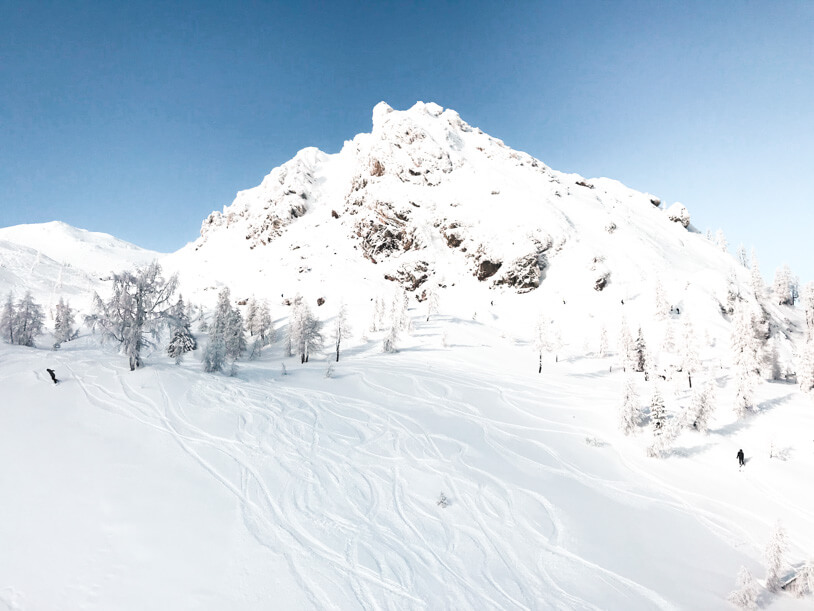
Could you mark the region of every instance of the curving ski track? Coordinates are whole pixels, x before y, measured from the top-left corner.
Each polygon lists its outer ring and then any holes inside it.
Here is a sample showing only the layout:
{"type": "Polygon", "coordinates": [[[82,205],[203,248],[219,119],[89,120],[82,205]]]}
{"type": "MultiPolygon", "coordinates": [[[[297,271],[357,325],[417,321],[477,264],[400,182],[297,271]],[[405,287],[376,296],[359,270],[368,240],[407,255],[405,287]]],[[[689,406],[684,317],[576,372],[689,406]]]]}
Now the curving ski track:
{"type": "MultiPolygon", "coordinates": [[[[401,363],[396,378],[381,361],[344,365],[342,383],[323,379],[321,386],[298,383],[307,370],[273,380],[249,381],[202,375],[190,386],[187,372],[154,366],[134,377],[115,367],[105,367],[93,378],[71,373],[91,405],[110,410],[172,436],[180,448],[235,497],[247,530],[258,543],[285,558],[292,580],[314,608],[409,609],[472,608],[519,609],[596,609],[623,604],[628,608],[673,608],[671,602],[646,585],[580,554],[570,543],[568,512],[550,491],[576,486],[591,495],[640,501],[698,514],[684,502],[622,480],[587,470],[561,449],[580,442],[591,431],[555,407],[565,388],[532,388],[526,379],[501,387],[466,372],[440,371],[412,363],[401,363]],[[442,509],[435,503],[441,490],[450,498],[450,506],[442,509]],[[468,398],[477,396],[489,409],[477,409],[468,398]],[[182,397],[171,389],[187,388],[182,397]]],[[[725,528],[711,514],[698,516],[715,529],[725,528]]]]}

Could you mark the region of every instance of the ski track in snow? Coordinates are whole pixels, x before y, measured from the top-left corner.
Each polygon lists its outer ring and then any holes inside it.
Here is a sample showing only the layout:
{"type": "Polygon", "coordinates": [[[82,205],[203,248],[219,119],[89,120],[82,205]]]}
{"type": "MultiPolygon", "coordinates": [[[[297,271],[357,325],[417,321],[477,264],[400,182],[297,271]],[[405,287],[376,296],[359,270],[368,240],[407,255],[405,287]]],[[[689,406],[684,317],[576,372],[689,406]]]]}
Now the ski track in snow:
{"type": "MultiPolygon", "coordinates": [[[[84,378],[68,367],[90,404],[130,418],[171,435],[181,448],[237,499],[247,529],[260,544],[283,556],[297,585],[315,608],[494,608],[517,609],[542,608],[596,609],[600,607],[557,577],[564,571],[588,571],[598,581],[647,607],[670,608],[670,604],[652,590],[585,559],[567,549],[558,507],[537,489],[506,481],[478,465],[498,464],[507,474],[514,470],[576,480],[589,487],[606,488],[629,495],[635,493],[623,485],[586,473],[543,440],[548,436],[585,436],[585,429],[543,409],[532,413],[523,391],[510,391],[489,382],[474,384],[471,378],[409,365],[399,370],[399,389],[380,383],[388,375],[381,366],[368,364],[349,373],[365,388],[366,395],[382,399],[376,403],[277,382],[242,383],[213,376],[189,388],[182,402],[172,401],[163,380],[178,375],[170,369],[144,369],[149,381],[109,365],[84,378]],[[445,431],[444,422],[481,439],[492,455],[477,461],[470,460],[471,444],[445,431]],[[466,393],[491,393],[496,401],[494,413],[506,413],[506,420],[480,413],[465,401],[466,393]],[[515,540],[534,541],[535,556],[519,553],[515,540]],[[439,489],[447,493],[451,505],[443,510],[434,503],[439,489]],[[514,447],[519,440],[537,450],[526,456],[514,447]],[[420,425],[438,418],[441,423],[436,431],[420,425]],[[527,424],[518,424],[518,413],[527,424]]],[[[558,388],[546,389],[555,401],[558,388]]]]}

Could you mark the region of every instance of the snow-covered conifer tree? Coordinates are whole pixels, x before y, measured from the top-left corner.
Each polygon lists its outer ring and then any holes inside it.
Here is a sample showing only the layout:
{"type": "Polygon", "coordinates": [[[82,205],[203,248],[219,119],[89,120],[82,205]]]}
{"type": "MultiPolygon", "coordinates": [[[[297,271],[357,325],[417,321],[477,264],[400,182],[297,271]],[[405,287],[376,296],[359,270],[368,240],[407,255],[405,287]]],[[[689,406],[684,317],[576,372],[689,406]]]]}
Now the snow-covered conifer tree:
{"type": "Polygon", "coordinates": [[[814,338],[810,337],[803,344],[801,348],[797,373],[798,382],[802,391],[807,393],[814,389],[814,338]]]}
{"type": "Polygon", "coordinates": [[[608,342],[608,335],[607,330],[603,324],[600,328],[599,337],[599,346],[598,353],[600,357],[604,357],[607,355],[609,347],[608,342]]]}
{"type": "Polygon", "coordinates": [[[398,325],[392,324],[387,334],[383,340],[382,347],[383,352],[389,353],[396,352],[400,335],[398,325]]]}
{"type": "Polygon", "coordinates": [[[751,611],[757,608],[758,587],[750,571],[745,567],[741,567],[737,580],[737,589],[730,593],[727,599],[732,605],[738,608],[751,611]]]}
{"type": "Polygon", "coordinates": [[[168,321],[172,334],[170,341],[167,347],[167,355],[176,360],[176,364],[180,364],[184,354],[197,349],[197,343],[191,331],[191,322],[182,296],[179,295],[177,302],[170,310],[168,321]]]}
{"type": "Polygon", "coordinates": [[[746,249],[743,244],[740,244],[737,250],[737,258],[740,263],[744,268],[749,269],[749,262],[747,253],[746,249]]]}
{"type": "Polygon", "coordinates": [[[72,340],[77,336],[73,326],[75,322],[75,318],[73,310],[70,305],[65,303],[61,296],[55,308],[54,336],[55,340],[54,349],[58,348],[63,343],[72,340]]]}
{"type": "Polygon", "coordinates": [[[426,317],[426,321],[430,321],[430,316],[438,312],[439,304],[439,299],[438,294],[434,289],[428,293],[426,301],[426,309],[427,313],[426,317]]]}
{"type": "Polygon", "coordinates": [[[258,318],[259,310],[256,300],[252,297],[248,299],[245,317],[245,328],[251,338],[258,332],[259,322],[258,318]]]}
{"type": "Polygon", "coordinates": [[[662,351],[665,352],[671,353],[675,352],[675,335],[673,321],[668,320],[665,326],[665,330],[662,342],[662,351]]]}
{"type": "Polygon", "coordinates": [[[809,560],[795,573],[794,580],[790,589],[796,597],[801,598],[809,594],[814,593],[814,560],[809,560]]]}
{"type": "Polygon", "coordinates": [[[707,433],[709,429],[709,422],[714,412],[716,399],[714,381],[709,379],[703,389],[697,388],[693,390],[691,409],[693,418],[692,426],[701,433],[707,433]]]}
{"type": "Polygon", "coordinates": [[[177,277],[173,276],[166,280],[162,277],[160,265],[155,262],[134,272],[126,271],[113,275],[113,294],[106,303],[96,293],[94,297],[95,313],[86,319],[94,327],[99,326],[103,331],[106,338],[119,342],[122,352],[128,357],[131,370],[142,366],[141,353],[144,347],[152,344],[147,334],[154,336],[167,318],[170,305],[170,300],[177,286],[177,277]]]}
{"type": "Polygon", "coordinates": [[[778,344],[778,336],[774,335],[765,343],[763,350],[762,359],[765,372],[765,376],[772,380],[781,380],[783,376],[782,368],[779,357],[778,344]]]}
{"type": "Polygon", "coordinates": [[[351,335],[351,330],[347,318],[347,312],[345,304],[343,302],[340,307],[334,322],[333,334],[335,342],[335,346],[336,362],[339,362],[340,356],[340,349],[341,341],[350,337],[351,335]]]}
{"type": "Polygon", "coordinates": [[[750,283],[756,298],[760,301],[765,297],[765,284],[761,274],[759,265],[754,248],[751,255],[750,276],[750,283]]]}
{"type": "Polygon", "coordinates": [[[715,235],[715,242],[718,247],[721,251],[726,252],[728,245],[724,233],[722,229],[718,229],[715,235]]]}
{"type": "Polygon", "coordinates": [[[687,375],[689,388],[692,388],[692,377],[698,370],[700,364],[697,347],[697,341],[691,321],[687,318],[684,325],[684,331],[682,341],[682,369],[687,375]]]}
{"type": "Polygon", "coordinates": [[[377,296],[374,301],[374,305],[371,322],[370,331],[376,332],[382,329],[384,325],[385,308],[385,304],[383,299],[377,296]]]}
{"type": "Polygon", "coordinates": [[[776,270],[772,289],[774,302],[779,305],[794,305],[793,288],[792,290],[793,278],[788,265],[784,265],[776,270]]]}
{"type": "MultiPolygon", "coordinates": [[[[204,371],[209,372],[222,372],[228,358],[237,358],[233,351],[239,348],[239,338],[233,337],[237,333],[236,322],[231,302],[230,290],[225,286],[219,294],[212,322],[209,328],[209,341],[203,354],[204,371]]],[[[242,333],[242,318],[239,326],[242,333]]],[[[243,346],[245,351],[245,335],[243,346]]]]}
{"type": "Polygon", "coordinates": [[[664,320],[669,315],[670,307],[669,303],[665,295],[663,286],[660,280],[657,279],[655,287],[654,299],[655,309],[655,317],[659,320],[664,320]]]}
{"type": "Polygon", "coordinates": [[[226,329],[224,339],[225,339],[226,353],[227,358],[235,360],[241,357],[245,352],[247,348],[247,342],[243,322],[243,318],[240,312],[237,308],[233,308],[228,316],[226,329]]]}
{"type": "Polygon", "coordinates": [[[624,371],[633,370],[635,362],[635,346],[628,326],[626,321],[623,317],[620,324],[619,339],[619,358],[624,371]]]}
{"type": "Polygon", "coordinates": [[[260,336],[263,346],[269,343],[273,340],[274,334],[273,323],[268,304],[265,300],[258,306],[255,326],[255,330],[260,336]]]}
{"type": "Polygon", "coordinates": [[[652,426],[653,434],[658,436],[663,434],[667,418],[664,400],[658,384],[654,384],[653,393],[651,397],[650,421],[652,426]]]}
{"type": "Polygon", "coordinates": [[[747,306],[739,303],[733,315],[732,339],[733,361],[736,384],[736,393],[735,410],[741,419],[754,410],[753,396],[758,368],[758,345],[754,329],[752,316],[747,306]]]}
{"type": "Polygon", "coordinates": [[[171,358],[175,359],[176,364],[180,364],[184,354],[197,349],[197,343],[187,327],[174,329],[173,335],[167,348],[167,353],[171,358]]]}
{"type": "Polygon", "coordinates": [[[289,323],[289,341],[293,352],[300,356],[301,363],[308,362],[310,355],[321,350],[323,345],[323,338],[321,334],[321,324],[314,316],[305,301],[297,298],[289,323]]]}
{"type": "Polygon", "coordinates": [[[782,575],[785,564],[785,554],[788,548],[788,542],[785,530],[779,520],[775,525],[771,538],[765,550],[764,556],[766,563],[766,588],[770,591],[775,593],[779,591],[782,584],[782,575]]]}
{"type": "Polygon", "coordinates": [[[34,301],[30,292],[26,292],[25,296],[20,300],[16,306],[14,314],[14,343],[25,346],[34,347],[34,337],[41,334],[43,330],[44,315],[41,306],[34,301]]]}
{"type": "Polygon", "coordinates": [[[625,435],[630,435],[640,425],[641,419],[641,407],[635,382],[632,376],[628,375],[625,379],[625,384],[623,393],[623,397],[619,412],[619,417],[620,427],[625,435]]]}
{"type": "Polygon", "coordinates": [[[223,336],[211,335],[203,356],[204,370],[209,373],[222,371],[226,363],[226,346],[223,336]]]}
{"type": "Polygon", "coordinates": [[[814,336],[814,282],[809,282],[804,286],[801,297],[803,310],[804,310],[807,329],[807,333],[809,337],[814,336]]]}
{"type": "Polygon", "coordinates": [[[15,332],[15,310],[12,293],[9,292],[1,313],[0,314],[0,336],[6,343],[14,343],[15,332]]]}
{"type": "Polygon", "coordinates": [[[635,354],[634,367],[634,371],[639,372],[645,372],[647,365],[647,350],[641,327],[640,326],[634,348],[635,354]]]}

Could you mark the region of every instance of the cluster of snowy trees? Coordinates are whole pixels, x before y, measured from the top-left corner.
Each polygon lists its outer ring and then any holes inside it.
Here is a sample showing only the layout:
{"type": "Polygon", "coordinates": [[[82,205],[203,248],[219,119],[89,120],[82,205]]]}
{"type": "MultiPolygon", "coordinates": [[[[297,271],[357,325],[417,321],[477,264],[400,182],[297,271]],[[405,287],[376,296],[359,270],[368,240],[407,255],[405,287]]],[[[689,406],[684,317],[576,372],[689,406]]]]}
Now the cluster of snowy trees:
{"type": "Polygon", "coordinates": [[[232,364],[246,352],[247,346],[243,318],[239,310],[231,305],[230,291],[225,287],[219,294],[213,321],[209,328],[209,341],[203,355],[204,371],[209,372],[222,372],[230,360],[232,364]]]}
{"type": "MultiPolygon", "coordinates": [[[[5,342],[18,345],[33,347],[35,338],[44,332],[44,315],[42,307],[34,301],[31,293],[27,292],[22,299],[15,303],[10,292],[0,312],[0,336],[5,342]]],[[[76,338],[78,331],[74,328],[75,320],[75,314],[71,307],[61,297],[55,308],[53,333],[55,342],[54,349],[58,349],[61,344],[76,338]]]]}
{"type": "MultiPolygon", "coordinates": [[[[768,592],[775,594],[786,591],[800,598],[814,593],[814,561],[810,560],[792,572],[792,577],[788,578],[789,568],[786,556],[788,549],[788,538],[785,530],[781,523],[776,522],[769,541],[764,551],[764,559],[766,566],[765,587],[768,592]]],[[[746,566],[740,568],[737,579],[737,589],[730,593],[728,601],[736,607],[741,609],[752,610],[758,608],[758,598],[761,588],[746,566]]]]}
{"type": "MultiPolygon", "coordinates": [[[[403,332],[407,331],[410,327],[411,322],[408,315],[409,297],[402,287],[394,292],[389,304],[385,298],[377,297],[374,302],[374,309],[370,327],[370,331],[387,331],[382,342],[382,352],[391,353],[397,351],[399,342],[403,332]]],[[[438,302],[436,293],[430,293],[427,299],[427,321],[437,310],[438,302]]]]}
{"type": "Polygon", "coordinates": [[[323,348],[324,340],[322,333],[322,323],[316,317],[301,296],[297,296],[294,301],[293,308],[289,321],[286,350],[288,356],[297,356],[303,364],[308,362],[312,354],[320,352],[323,348]]]}
{"type": "Polygon", "coordinates": [[[0,315],[0,333],[5,342],[29,347],[34,346],[34,337],[42,333],[44,324],[44,316],[41,306],[34,301],[29,291],[16,305],[10,292],[0,315]]]}

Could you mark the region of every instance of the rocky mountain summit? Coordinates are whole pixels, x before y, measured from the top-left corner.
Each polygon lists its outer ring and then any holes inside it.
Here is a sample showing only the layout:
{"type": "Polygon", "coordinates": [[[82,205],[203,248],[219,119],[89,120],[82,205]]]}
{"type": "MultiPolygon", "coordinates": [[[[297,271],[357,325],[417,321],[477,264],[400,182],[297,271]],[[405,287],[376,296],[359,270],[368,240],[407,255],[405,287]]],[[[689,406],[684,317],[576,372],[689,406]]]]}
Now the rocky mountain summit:
{"type": "MultiPolygon", "coordinates": [[[[407,111],[396,111],[383,102],[374,107],[372,132],[358,135],[333,156],[312,148],[303,149],[290,161],[272,171],[259,186],[239,193],[232,204],[206,218],[193,250],[205,253],[231,235],[230,251],[267,251],[272,260],[279,260],[274,247],[292,249],[302,233],[352,245],[351,259],[378,266],[380,277],[397,282],[422,300],[428,286],[449,284],[452,270],[474,277],[485,286],[524,293],[539,288],[549,273],[564,261],[570,278],[598,292],[614,281],[613,257],[632,255],[640,268],[657,264],[658,253],[617,247],[638,235],[647,250],[653,245],[682,247],[686,238],[703,239],[692,233],[688,211],[678,203],[665,212],[657,198],[627,188],[609,179],[590,180],[556,171],[526,153],[519,152],[464,122],[455,111],[421,101],[407,111]]],[[[321,263],[311,259],[309,268],[321,263]]]]}

